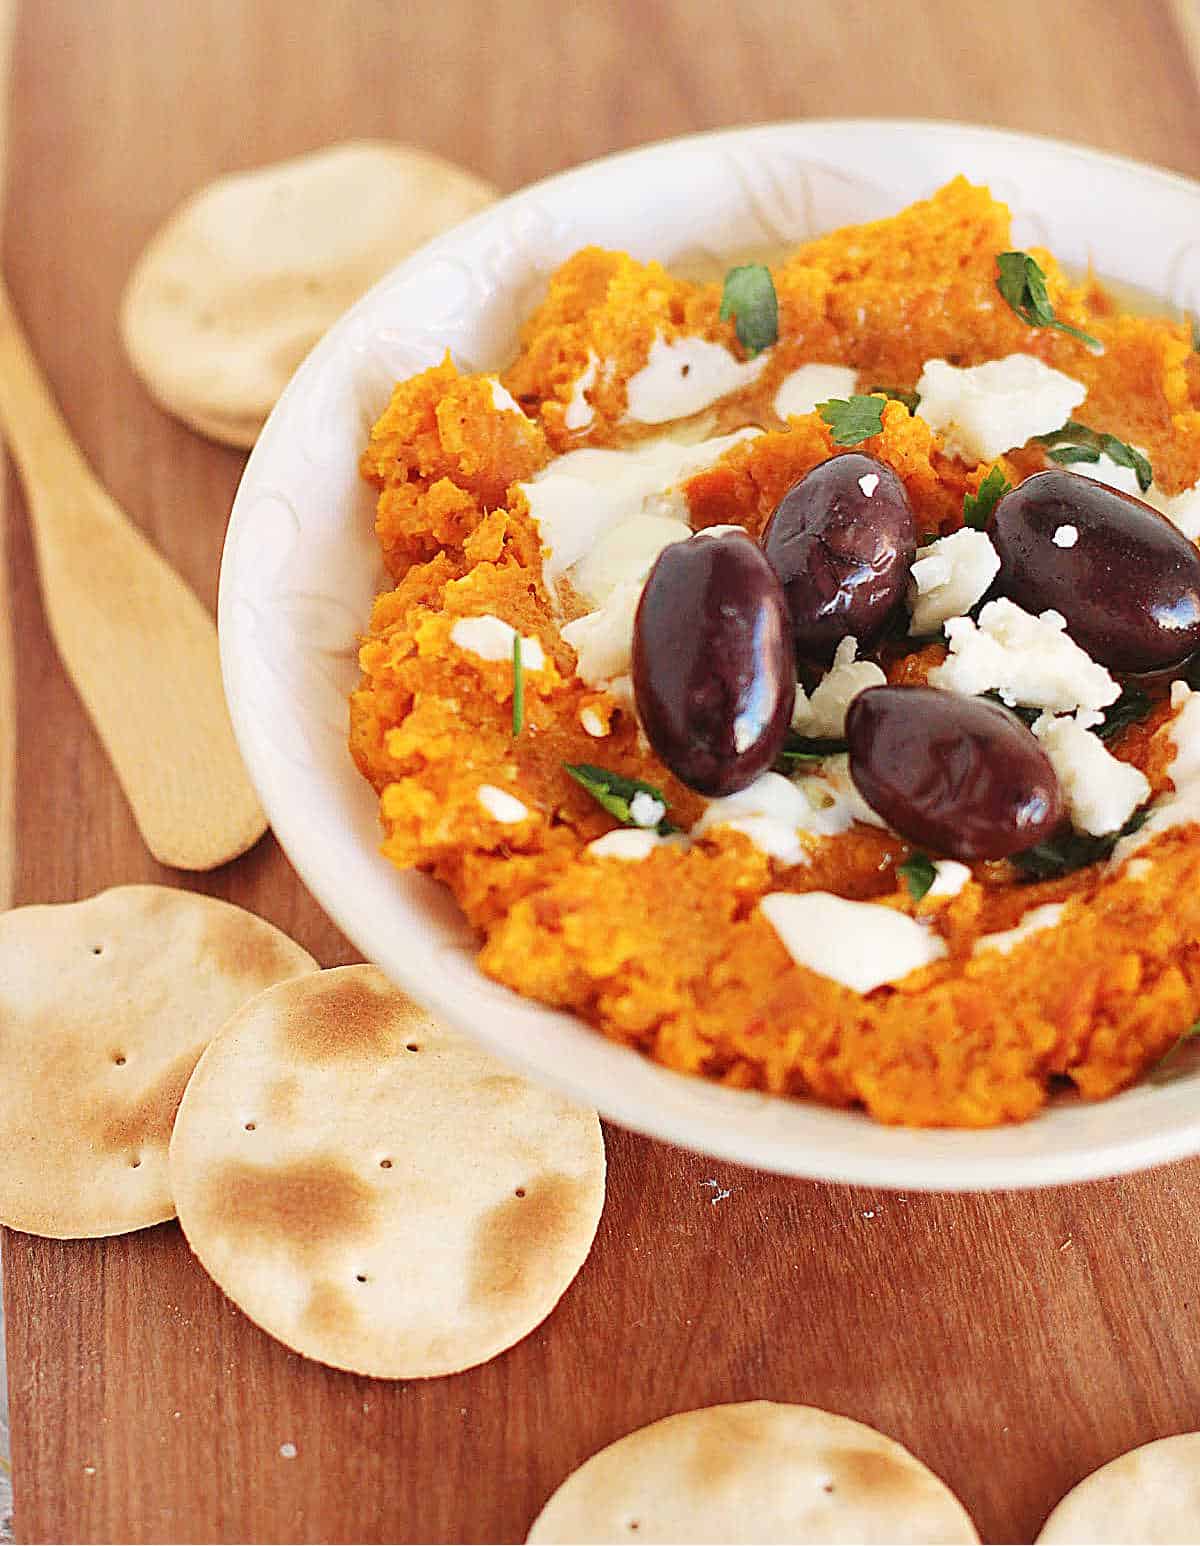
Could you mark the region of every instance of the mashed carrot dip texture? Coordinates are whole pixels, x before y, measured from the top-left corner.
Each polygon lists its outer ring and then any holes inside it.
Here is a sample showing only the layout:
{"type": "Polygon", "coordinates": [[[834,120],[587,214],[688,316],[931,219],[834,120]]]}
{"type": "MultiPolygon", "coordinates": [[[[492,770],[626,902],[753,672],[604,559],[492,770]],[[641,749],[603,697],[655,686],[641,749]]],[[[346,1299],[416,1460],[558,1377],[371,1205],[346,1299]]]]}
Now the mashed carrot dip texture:
{"type": "MultiPolygon", "coordinates": [[[[630,418],[631,384],[660,348],[693,339],[721,346],[735,366],[727,393],[686,426],[692,442],[757,427],[681,478],[669,513],[695,527],[738,524],[757,538],[784,491],[839,448],[816,411],[779,417],[776,391],[803,364],[843,365],[857,372],[857,390],[913,390],[930,358],[965,367],[1019,353],[1034,356],[1087,388],[1072,416],[1145,450],[1164,500],[1200,481],[1200,371],[1185,324],[1119,314],[1099,283],[1072,284],[1048,253],[1036,251],[1057,317],[1100,340],[1100,354],[1059,330],[1029,327],[996,292],[996,256],[1010,247],[1008,210],[963,178],[895,217],[810,241],[772,271],[779,307],[779,341],[751,363],[720,314],[721,284],[690,283],[620,253],[585,248],[553,274],[545,302],[524,326],[520,355],[499,378],[460,374],[450,360],[398,385],[370,438],[361,466],[378,491],[377,534],[396,587],[379,595],[361,651],[362,683],[352,699],[352,755],[378,793],[386,856],[444,881],[481,937],[482,969],[525,995],[579,1014],[602,1032],[675,1068],[738,1086],[861,1106],[884,1123],[977,1127],[1030,1117],[1063,1075],[1088,1099],[1113,1095],[1164,1054],[1200,1012],[1200,834],[1190,820],[1155,821],[1106,861],[1035,883],[1008,861],[975,864],[960,889],[914,901],[898,870],[912,847],[882,825],[848,817],[832,836],[799,832],[792,851],[769,853],[735,825],[710,823],[689,839],[646,840],[638,860],[588,848],[616,824],[563,767],[588,762],[659,787],[674,825],[688,833],[707,802],[674,778],[641,737],[626,678],[582,680],[563,628],[594,609],[550,555],[524,489],[558,457],[581,448],[628,448],[665,435],[664,424],[630,418]],[[813,891],[875,904],[926,923],[937,958],[864,994],[796,962],[759,904],[766,895],[813,891]],[[514,738],[512,633],[522,636],[523,724],[514,738]]],[[[982,462],[948,454],[942,436],[899,401],[886,402],[881,432],[857,447],[896,468],[925,537],[961,527],[964,500],[997,464],[1014,485],[1047,463],[1038,443],[982,462]]],[[[1152,686],[1152,711],[1107,742],[1110,752],[1145,771],[1153,796],[1170,801],[1186,692],[1152,686]]],[[[891,682],[921,684],[946,656],[946,646],[898,639],[880,657],[891,682]]]]}

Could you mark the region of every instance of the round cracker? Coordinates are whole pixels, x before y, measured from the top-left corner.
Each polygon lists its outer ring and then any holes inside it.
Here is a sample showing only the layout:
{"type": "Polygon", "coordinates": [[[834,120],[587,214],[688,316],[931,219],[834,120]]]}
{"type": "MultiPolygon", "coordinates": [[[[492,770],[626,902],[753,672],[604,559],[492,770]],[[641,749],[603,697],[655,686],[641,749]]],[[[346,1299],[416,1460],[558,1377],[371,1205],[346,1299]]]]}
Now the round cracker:
{"type": "Polygon", "coordinates": [[[379,1377],[410,1378],[447,1374],[484,1362],[523,1338],[549,1314],[587,1257],[605,1200],[605,1155],[598,1117],[512,1074],[471,1042],[430,1019],[371,966],[339,968],[270,990],[236,1016],[204,1054],[181,1104],[171,1148],[171,1174],[181,1223],[196,1256],[227,1295],[257,1324],[294,1350],[329,1365],[379,1377]]]}
{"type": "Polygon", "coordinates": [[[564,1481],[546,1504],[527,1536],[528,1542],[876,1542],[975,1543],[979,1538],[963,1506],[939,1478],[898,1443],[856,1421],[811,1407],[760,1401],[711,1407],[674,1415],[634,1432],[601,1450],[564,1481]]]}
{"type": "Polygon", "coordinates": [[[136,1230],[173,1217],[166,1152],[176,1108],[200,1053],[232,1013],[264,988],[317,967],[311,957],[279,930],[242,908],[192,892],[149,885],[115,887],[78,903],[22,907],[0,916],[0,1223],[27,1232],[59,1238],[102,1237],[136,1230]]]}
{"type": "Polygon", "coordinates": [[[155,235],[134,268],[121,303],[121,332],[132,366],[158,403],[207,436],[235,446],[250,447],[288,379],[321,335],[366,289],[421,243],[493,202],[497,190],[459,167],[421,150],[380,142],[355,141],[213,182],[182,205],[155,235]]]}
{"type": "Polygon", "coordinates": [[[1200,1433],[1191,1432],[1161,1439],[1131,1450],[1092,1472],[1063,1498],[1049,1516],[1038,1538],[1038,1543],[1165,1543],[1200,1541],[1200,1433]]]}

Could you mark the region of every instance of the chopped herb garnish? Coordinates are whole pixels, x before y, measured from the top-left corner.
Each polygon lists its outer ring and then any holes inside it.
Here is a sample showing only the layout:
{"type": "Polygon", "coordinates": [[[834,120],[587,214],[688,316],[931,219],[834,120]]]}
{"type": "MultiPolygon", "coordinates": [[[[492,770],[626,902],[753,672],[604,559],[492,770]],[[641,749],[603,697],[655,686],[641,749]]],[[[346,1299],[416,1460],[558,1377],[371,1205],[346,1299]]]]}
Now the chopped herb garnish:
{"type": "Polygon", "coordinates": [[[807,737],[790,731],[780,753],[780,759],[791,762],[817,762],[848,751],[848,744],[843,738],[807,737]]]}
{"type": "Polygon", "coordinates": [[[870,395],[879,395],[889,400],[900,402],[906,407],[911,415],[916,413],[920,399],[916,392],[882,386],[875,386],[870,389],[870,395]]]}
{"type": "Polygon", "coordinates": [[[515,741],[520,735],[523,728],[525,715],[524,696],[524,672],[522,658],[522,640],[519,632],[514,632],[512,657],[513,665],[512,736],[515,741]]]}
{"type": "Polygon", "coordinates": [[[843,446],[855,445],[881,433],[884,407],[887,399],[877,395],[856,395],[846,399],[833,399],[817,405],[817,410],[821,418],[831,429],[834,443],[843,446]]]}
{"type": "Polygon", "coordinates": [[[998,466],[993,466],[981,482],[975,493],[966,492],[963,502],[963,525],[980,530],[984,529],[998,502],[1011,488],[1011,484],[998,466]]]}
{"type": "Polygon", "coordinates": [[[982,696],[1000,705],[1015,715],[1027,726],[1031,726],[1041,715],[1043,711],[1041,708],[1027,705],[1013,705],[1005,702],[998,691],[986,691],[982,696]]]}
{"type": "Polygon", "coordinates": [[[1153,700],[1139,685],[1131,684],[1126,686],[1119,697],[1105,712],[1104,721],[1093,729],[1102,740],[1108,740],[1129,726],[1142,720],[1149,714],[1153,706],[1153,700]]]}
{"type": "Polygon", "coordinates": [[[1200,352],[1200,319],[1192,316],[1191,323],[1191,335],[1193,352],[1200,352]]]}
{"type": "Polygon", "coordinates": [[[932,886],[936,878],[936,865],[925,853],[916,852],[905,862],[897,866],[897,874],[903,877],[913,902],[918,902],[923,899],[932,886]]]}
{"type": "Polygon", "coordinates": [[[751,358],[778,340],[778,300],[769,268],[760,264],[749,264],[732,268],[725,278],[719,315],[722,320],[734,319],[736,336],[751,358]]]}
{"type": "Polygon", "coordinates": [[[1060,465],[1082,462],[1092,464],[1099,462],[1101,454],[1107,455],[1113,462],[1134,471],[1140,492],[1146,493],[1153,480],[1152,465],[1143,453],[1112,435],[1096,431],[1078,421],[1070,420],[1058,430],[1036,437],[1037,442],[1048,447],[1047,456],[1060,465]]]}
{"type": "Polygon", "coordinates": [[[1026,252],[1012,251],[997,255],[997,289],[1016,314],[1031,327],[1050,327],[1076,338],[1097,351],[1101,348],[1099,341],[1085,332],[1057,319],[1049,298],[1044,273],[1035,260],[1026,252]]]}
{"type": "Polygon", "coordinates": [[[1024,879],[1031,881],[1055,879],[1087,867],[1110,857],[1119,840],[1138,831],[1148,818],[1148,809],[1136,811],[1120,831],[1097,837],[1073,832],[1052,839],[1014,856],[1012,862],[1022,871],[1024,879]]]}
{"type": "Polygon", "coordinates": [[[1171,1082],[1186,1072],[1192,1072],[1176,1066],[1178,1056],[1184,1047],[1200,1035],[1200,1021],[1197,1021],[1183,1032],[1166,1052],[1151,1066],[1146,1075],[1146,1082],[1153,1084],[1165,1084],[1171,1082]]]}
{"type": "Polygon", "coordinates": [[[677,832],[678,828],[666,818],[667,801],[661,790],[649,783],[629,778],[598,766],[587,764],[564,764],[565,771],[591,795],[601,807],[625,826],[656,830],[662,837],[677,832]],[[632,806],[639,794],[658,804],[661,814],[656,821],[636,820],[632,806]]]}

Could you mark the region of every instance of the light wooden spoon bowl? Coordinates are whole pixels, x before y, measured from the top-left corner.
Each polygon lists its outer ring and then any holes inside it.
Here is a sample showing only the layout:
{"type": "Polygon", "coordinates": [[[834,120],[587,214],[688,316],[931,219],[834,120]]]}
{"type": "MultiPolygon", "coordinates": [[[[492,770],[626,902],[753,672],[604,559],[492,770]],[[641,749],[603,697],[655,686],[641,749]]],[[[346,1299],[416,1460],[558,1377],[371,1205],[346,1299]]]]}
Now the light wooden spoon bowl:
{"type": "Polygon", "coordinates": [[[188,870],[209,870],[243,853],[263,834],[267,822],[246,773],[232,731],[221,680],[215,625],[198,598],[133,525],[92,473],[59,413],[0,281],[0,424],[22,476],[33,530],[46,614],[59,652],[104,745],[149,849],[162,864],[188,870]]]}

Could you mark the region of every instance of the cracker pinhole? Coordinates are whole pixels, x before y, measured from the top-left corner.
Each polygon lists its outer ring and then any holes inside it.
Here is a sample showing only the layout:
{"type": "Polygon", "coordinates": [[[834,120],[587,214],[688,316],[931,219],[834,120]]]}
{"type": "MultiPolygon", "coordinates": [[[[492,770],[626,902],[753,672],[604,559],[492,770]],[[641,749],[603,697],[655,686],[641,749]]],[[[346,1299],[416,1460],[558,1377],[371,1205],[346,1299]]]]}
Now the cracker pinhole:
{"type": "Polygon", "coordinates": [[[0,1089],[0,1224],[54,1238],[100,1238],[147,1227],[174,1216],[166,1160],[174,1118],[185,1087],[206,1045],[241,1004],[281,979],[316,969],[311,957],[270,924],[230,904],[182,889],[136,885],[111,889],[80,902],[19,908],[0,915],[0,979],[4,984],[4,1073],[0,1089]]]}
{"type": "Polygon", "coordinates": [[[356,965],[299,978],[262,993],[229,1021],[196,1070],[180,1106],[170,1150],[170,1177],[182,1227],[199,1262],[248,1316],[291,1349],[333,1366],[376,1377],[410,1379],[454,1373],[492,1358],[532,1331],[549,1314],[587,1257],[604,1202],[604,1150],[598,1117],[511,1075],[470,1040],[428,1018],[372,967],[356,965]],[[259,1112],[263,1127],[252,1146],[241,1142],[244,1115],[231,1124],[228,1112],[259,1112]]]}
{"type": "Polygon", "coordinates": [[[406,1045],[406,1050],[411,1053],[418,1053],[421,1049],[419,1044],[414,1042],[408,1042],[406,1045]]]}
{"type": "Polygon", "coordinates": [[[525,1187],[516,1187],[514,1195],[518,1198],[524,1198],[527,1196],[525,1187]]]}
{"type": "Polygon", "coordinates": [[[249,1133],[255,1131],[257,1126],[256,1121],[251,1120],[244,1123],[244,1131],[249,1133]]]}

